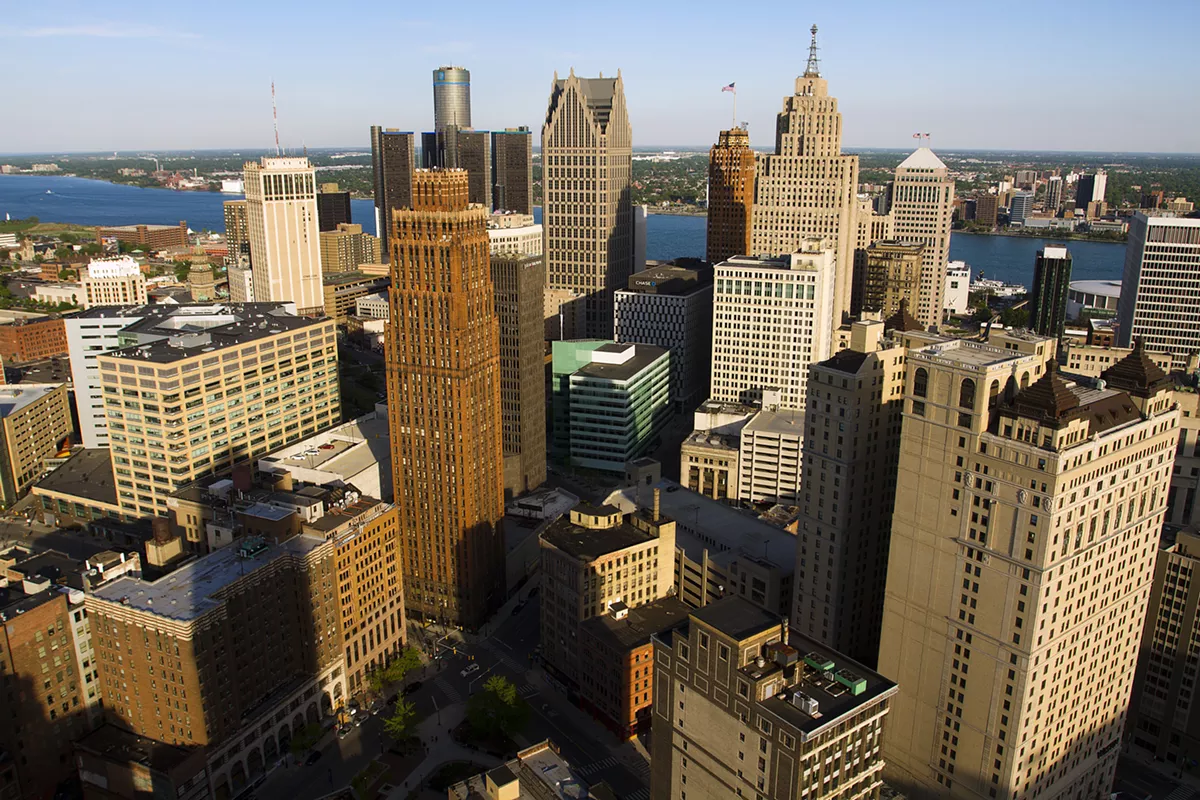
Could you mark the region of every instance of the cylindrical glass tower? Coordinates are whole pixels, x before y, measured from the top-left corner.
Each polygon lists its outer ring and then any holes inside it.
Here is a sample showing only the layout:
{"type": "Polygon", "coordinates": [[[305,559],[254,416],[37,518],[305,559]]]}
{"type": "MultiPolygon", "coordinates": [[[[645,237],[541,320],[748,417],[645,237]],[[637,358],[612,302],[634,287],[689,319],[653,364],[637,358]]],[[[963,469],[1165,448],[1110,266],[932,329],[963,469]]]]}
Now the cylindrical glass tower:
{"type": "Polygon", "coordinates": [[[441,131],[452,125],[465,130],[471,128],[470,87],[470,74],[468,69],[450,66],[443,66],[433,71],[435,131],[441,131]]]}

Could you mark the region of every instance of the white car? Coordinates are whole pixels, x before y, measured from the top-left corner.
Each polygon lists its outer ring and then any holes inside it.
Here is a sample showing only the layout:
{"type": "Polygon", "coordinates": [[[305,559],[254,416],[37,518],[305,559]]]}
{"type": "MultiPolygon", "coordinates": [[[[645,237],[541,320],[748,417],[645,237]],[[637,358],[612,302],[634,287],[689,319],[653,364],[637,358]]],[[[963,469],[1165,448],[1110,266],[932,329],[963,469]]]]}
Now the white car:
{"type": "Polygon", "coordinates": [[[480,670],[480,666],[476,663],[470,664],[460,672],[461,677],[466,678],[471,675],[480,670]]]}

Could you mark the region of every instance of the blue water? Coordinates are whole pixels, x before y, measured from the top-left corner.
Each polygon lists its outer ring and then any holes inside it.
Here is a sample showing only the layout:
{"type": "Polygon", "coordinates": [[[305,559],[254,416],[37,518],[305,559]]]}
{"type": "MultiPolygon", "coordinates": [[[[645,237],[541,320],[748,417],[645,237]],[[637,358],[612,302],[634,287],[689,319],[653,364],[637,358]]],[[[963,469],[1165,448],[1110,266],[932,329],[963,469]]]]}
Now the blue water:
{"type": "MultiPolygon", "coordinates": [[[[175,224],[184,219],[193,230],[223,231],[223,202],[241,195],[147,189],[76,178],[49,176],[0,175],[0,216],[6,213],[15,218],[35,216],[44,221],[105,225],[136,224],[175,224]]],[[[951,238],[950,259],[966,261],[976,276],[981,270],[987,277],[1030,286],[1036,251],[1055,240],[956,233],[951,238]]],[[[647,222],[647,258],[654,260],[704,256],[706,219],[698,216],[651,215],[647,222]]],[[[1073,257],[1073,279],[1121,279],[1125,246],[1119,243],[1071,241],[1065,243],[1073,257]]],[[[371,200],[352,200],[353,221],[362,225],[365,232],[375,233],[374,209],[371,200]]]]}

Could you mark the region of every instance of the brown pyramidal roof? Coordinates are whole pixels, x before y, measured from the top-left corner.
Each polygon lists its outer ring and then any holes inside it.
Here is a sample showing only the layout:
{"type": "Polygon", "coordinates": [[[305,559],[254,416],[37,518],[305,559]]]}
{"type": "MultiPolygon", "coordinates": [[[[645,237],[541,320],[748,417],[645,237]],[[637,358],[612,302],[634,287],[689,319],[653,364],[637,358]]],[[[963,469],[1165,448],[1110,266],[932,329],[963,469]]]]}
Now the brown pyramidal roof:
{"type": "Polygon", "coordinates": [[[1143,339],[1139,336],[1135,341],[1133,350],[1124,358],[1101,373],[1101,377],[1110,387],[1124,391],[1131,395],[1146,398],[1150,397],[1170,382],[1165,372],[1151,360],[1145,350],[1143,339]]]}
{"type": "Polygon", "coordinates": [[[885,331],[892,330],[897,330],[902,332],[915,331],[924,331],[925,329],[922,324],[909,314],[907,306],[907,299],[901,299],[897,311],[885,321],[885,331]]]}
{"type": "Polygon", "coordinates": [[[1039,379],[1018,393],[1011,403],[1012,408],[1020,415],[1037,419],[1047,423],[1055,423],[1063,420],[1079,409],[1080,403],[1078,398],[1059,374],[1057,361],[1051,360],[1046,363],[1046,370],[1039,379]]]}

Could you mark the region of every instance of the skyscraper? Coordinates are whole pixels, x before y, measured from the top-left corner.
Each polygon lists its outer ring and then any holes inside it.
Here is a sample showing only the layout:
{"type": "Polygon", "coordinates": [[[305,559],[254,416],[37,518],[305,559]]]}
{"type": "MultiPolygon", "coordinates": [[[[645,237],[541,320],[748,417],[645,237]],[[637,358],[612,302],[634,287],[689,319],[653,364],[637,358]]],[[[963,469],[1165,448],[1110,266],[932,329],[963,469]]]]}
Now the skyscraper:
{"type": "Polygon", "coordinates": [[[1142,338],[1148,350],[1170,353],[1176,369],[1185,369],[1189,353],[1200,349],[1200,319],[1195,312],[1195,300],[1200,294],[1200,218],[1149,217],[1137,212],[1130,222],[1118,311],[1118,345],[1130,348],[1136,338],[1142,338]]]}
{"type": "Polygon", "coordinates": [[[1023,225],[1025,221],[1033,211],[1033,204],[1034,194],[1030,191],[1018,191],[1013,193],[1009,205],[1009,225],[1023,225]]]}
{"type": "Polygon", "coordinates": [[[1106,198],[1107,175],[1104,170],[1098,170],[1094,173],[1081,175],[1077,183],[1075,207],[1076,209],[1085,211],[1091,202],[1104,202],[1106,198]]]}
{"type": "Polygon", "coordinates": [[[346,191],[340,191],[337,183],[323,183],[317,195],[319,230],[323,232],[336,230],[339,224],[352,224],[352,213],[350,199],[350,193],[346,191]]]}
{"type": "Polygon", "coordinates": [[[915,317],[926,329],[939,327],[942,317],[946,267],[948,263],[955,185],[947,167],[930,149],[923,147],[915,151],[897,167],[892,190],[891,214],[893,218],[893,234],[896,239],[924,245],[915,317]]]}
{"type": "Polygon", "coordinates": [[[298,314],[322,313],[323,309],[323,279],[320,256],[315,179],[315,171],[306,157],[263,157],[260,162],[246,162],[244,169],[247,210],[247,224],[250,242],[255,302],[294,302],[298,314]]]}
{"type": "Polygon", "coordinates": [[[561,332],[564,338],[612,338],[614,290],[624,287],[632,270],[634,242],[630,190],[632,151],[630,126],[626,110],[623,83],[619,70],[616,78],[578,78],[572,70],[566,79],[554,77],[542,137],[543,183],[544,188],[543,221],[546,239],[547,289],[572,293],[579,312],[568,315],[574,329],[561,332]]]}
{"type": "Polygon", "coordinates": [[[414,134],[393,129],[384,129],[379,126],[371,126],[371,133],[374,199],[376,219],[376,234],[383,244],[384,253],[390,252],[389,241],[392,210],[412,208],[413,173],[416,168],[414,134]]]}
{"type": "Polygon", "coordinates": [[[916,305],[919,294],[924,245],[894,240],[875,241],[865,251],[864,266],[862,310],[881,313],[884,319],[899,310],[901,301],[906,301],[909,307],[916,305]]]}
{"type": "Polygon", "coordinates": [[[525,214],[533,214],[532,169],[532,133],[527,126],[491,132],[492,209],[496,211],[513,211],[525,214]]]}
{"type": "Polygon", "coordinates": [[[470,73],[468,69],[452,66],[445,66],[433,70],[434,115],[434,131],[441,131],[451,127],[466,129],[472,129],[470,97],[470,73]]]}
{"type": "Polygon", "coordinates": [[[1054,340],[1017,338],[1000,347],[958,339],[908,351],[901,441],[879,657],[879,672],[900,684],[883,749],[892,786],[912,797],[1105,797],[1113,783],[1166,500],[1179,421],[1170,393],[1133,358],[1108,370],[1105,389],[1070,384],[1053,363],[1054,340]]]}
{"type": "Polygon", "coordinates": [[[475,629],[503,600],[505,579],[501,522],[504,510],[499,337],[490,269],[486,208],[468,204],[468,175],[461,170],[419,171],[413,175],[413,209],[392,211],[390,318],[385,343],[395,499],[399,514],[405,572],[406,609],[413,614],[475,629]]]}
{"type": "Polygon", "coordinates": [[[425,169],[462,169],[467,171],[470,203],[484,205],[490,209],[492,205],[492,177],[489,133],[485,131],[464,130],[452,126],[438,131],[421,133],[422,164],[425,169]]]}
{"type": "Polygon", "coordinates": [[[491,273],[499,331],[501,384],[502,436],[506,493],[515,496],[536,488],[546,481],[546,436],[543,317],[544,260],[542,256],[510,252],[491,254],[491,273]]]}
{"type": "Polygon", "coordinates": [[[706,261],[715,264],[737,255],[750,255],[755,178],[755,156],[750,147],[748,132],[742,128],[737,127],[720,132],[718,143],[711,148],[708,175],[707,230],[706,261]]]}
{"type": "Polygon", "coordinates": [[[223,202],[225,235],[227,248],[226,265],[238,265],[240,257],[245,257],[245,263],[248,267],[250,250],[246,204],[246,200],[235,200],[223,202]]]}
{"type": "Polygon", "coordinates": [[[1067,315],[1066,307],[1071,275],[1071,256],[1065,246],[1048,246],[1037,252],[1030,305],[1030,328],[1040,335],[1062,339],[1067,315]]]}
{"type": "Polygon", "coordinates": [[[995,226],[997,223],[999,204],[999,199],[998,195],[992,194],[983,194],[976,197],[976,222],[984,225],[995,226]]]}
{"type": "Polygon", "coordinates": [[[820,76],[814,24],[808,62],[804,74],[795,80],[795,94],[784,98],[783,110],[777,117],[775,153],[761,158],[753,211],[751,245],[752,254],[784,255],[797,251],[806,237],[828,238],[836,252],[836,287],[831,306],[833,323],[838,326],[850,309],[852,290],[852,261],[856,235],[855,216],[858,167],[858,156],[841,155],[842,121],[835,98],[828,95],[827,81],[820,76]]]}
{"type": "Polygon", "coordinates": [[[1046,192],[1044,204],[1045,209],[1048,213],[1055,214],[1061,209],[1063,194],[1063,177],[1055,175],[1048,178],[1046,186],[1046,192]]]}

